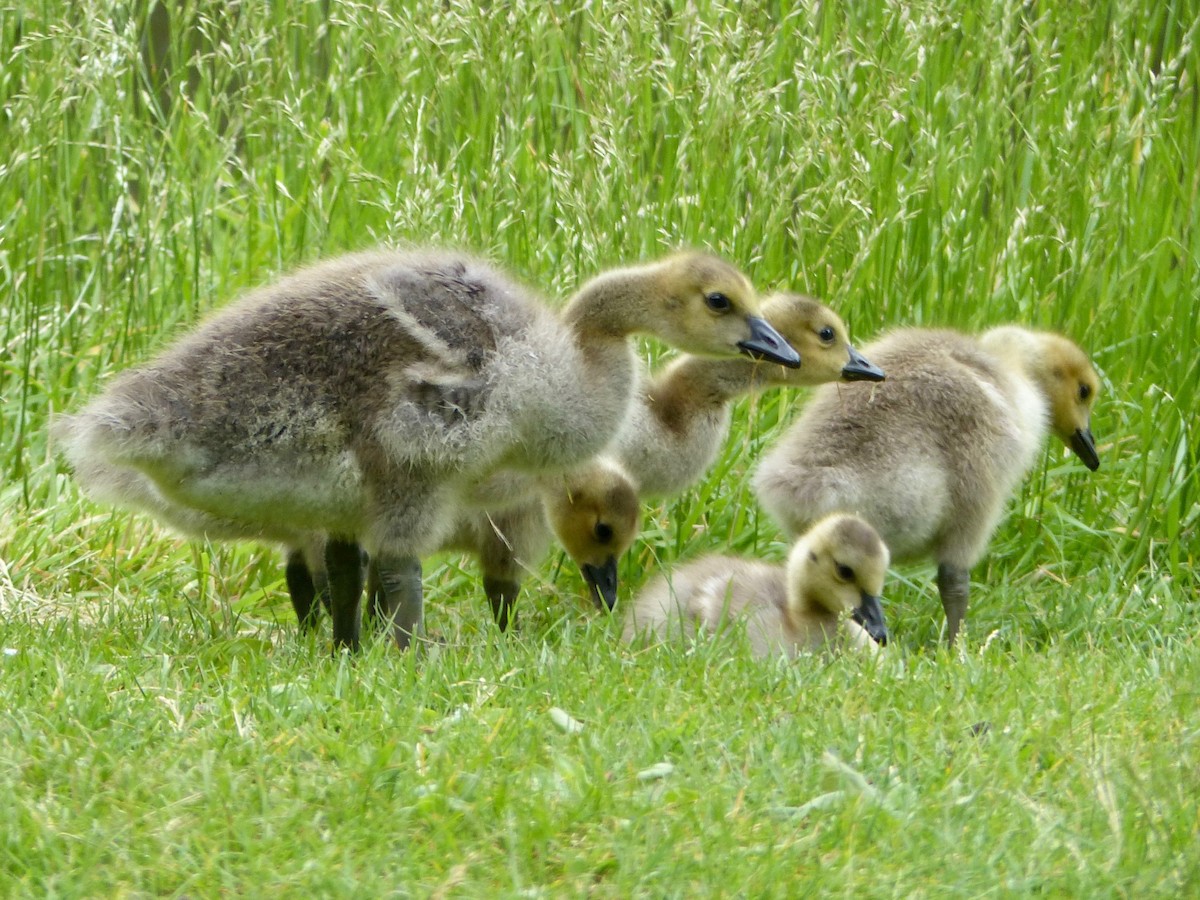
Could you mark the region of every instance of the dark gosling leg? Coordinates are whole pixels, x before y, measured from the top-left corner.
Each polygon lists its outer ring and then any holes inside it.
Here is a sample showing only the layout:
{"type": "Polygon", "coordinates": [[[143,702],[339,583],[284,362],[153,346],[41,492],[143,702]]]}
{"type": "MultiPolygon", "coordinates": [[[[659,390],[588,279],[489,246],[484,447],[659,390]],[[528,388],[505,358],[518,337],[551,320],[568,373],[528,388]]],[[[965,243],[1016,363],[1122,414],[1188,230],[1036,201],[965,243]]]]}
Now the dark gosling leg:
{"type": "Polygon", "coordinates": [[[305,560],[303,551],[294,548],[288,554],[285,570],[285,579],[291,601],[299,622],[300,632],[309,634],[315,627],[320,617],[320,605],[316,601],[318,589],[311,572],[305,560]]]}
{"type": "Polygon", "coordinates": [[[947,644],[953,646],[966,613],[969,596],[969,570],[954,566],[943,564],[938,567],[937,583],[947,619],[947,644]]]}
{"type": "Polygon", "coordinates": [[[389,623],[397,646],[401,649],[407,649],[415,638],[419,639],[424,636],[423,619],[422,571],[419,558],[414,557],[381,555],[372,561],[377,566],[379,587],[383,600],[382,620],[389,623]]]}
{"type": "Polygon", "coordinates": [[[496,623],[502,632],[506,631],[511,625],[515,624],[516,615],[514,607],[520,588],[519,582],[508,579],[484,575],[483,582],[484,590],[490,603],[496,623]]]}
{"type": "Polygon", "coordinates": [[[333,638],[335,651],[345,648],[356,652],[360,645],[361,615],[361,599],[363,588],[362,557],[360,548],[356,542],[330,538],[326,545],[325,556],[330,606],[333,622],[333,638]]]}

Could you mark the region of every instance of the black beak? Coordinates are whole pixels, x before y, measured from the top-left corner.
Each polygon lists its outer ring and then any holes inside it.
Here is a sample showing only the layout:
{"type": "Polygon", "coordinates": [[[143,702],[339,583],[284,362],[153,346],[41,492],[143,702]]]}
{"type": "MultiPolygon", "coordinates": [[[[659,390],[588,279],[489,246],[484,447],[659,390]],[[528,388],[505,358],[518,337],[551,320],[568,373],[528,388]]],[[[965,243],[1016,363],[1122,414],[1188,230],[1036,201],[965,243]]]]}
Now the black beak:
{"type": "Polygon", "coordinates": [[[611,556],[599,567],[588,564],[582,564],[581,569],[583,576],[589,587],[592,599],[597,608],[605,609],[609,611],[613,610],[617,601],[617,587],[618,583],[617,562],[615,556],[611,556]]]}
{"type": "Polygon", "coordinates": [[[1076,429],[1069,442],[1069,446],[1089,470],[1095,471],[1099,468],[1100,462],[1090,428],[1076,429]]]}
{"type": "Polygon", "coordinates": [[[852,619],[859,624],[879,645],[886,645],[889,637],[881,604],[880,598],[865,593],[861,595],[862,604],[852,612],[852,619]]]}
{"type": "Polygon", "coordinates": [[[751,316],[746,319],[752,333],[750,339],[741,342],[737,345],[747,354],[755,358],[780,364],[789,368],[800,368],[801,358],[791,345],[765,320],[760,317],[751,316]]]}
{"type": "Polygon", "coordinates": [[[883,370],[874,365],[855,349],[849,346],[849,361],[842,370],[841,375],[843,381],[871,381],[876,382],[885,380],[886,376],[883,370]]]}

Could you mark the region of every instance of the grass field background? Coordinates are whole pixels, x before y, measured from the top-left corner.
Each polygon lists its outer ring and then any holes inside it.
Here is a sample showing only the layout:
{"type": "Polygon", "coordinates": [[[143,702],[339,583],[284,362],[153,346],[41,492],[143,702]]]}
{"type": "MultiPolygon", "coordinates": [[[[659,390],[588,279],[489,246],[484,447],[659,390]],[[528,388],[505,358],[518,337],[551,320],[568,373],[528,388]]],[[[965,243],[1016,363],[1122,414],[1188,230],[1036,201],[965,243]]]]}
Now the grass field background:
{"type": "MultiPolygon", "coordinates": [[[[0,6],[0,701],[0,891],[7,895],[405,894],[446,896],[673,895],[1183,896],[1200,886],[1200,653],[1197,649],[1200,355],[1200,12],[1194,3],[723,3],[459,4],[42,2],[0,6]],[[306,261],[376,243],[469,246],[560,299],[601,268],[685,245],[709,247],[741,265],[764,292],[782,286],[822,296],[843,314],[860,344],[891,325],[933,324],[975,329],[1011,320],[1064,331],[1090,351],[1104,381],[1093,422],[1103,466],[1094,475],[1054,444],[1021,490],[974,579],[966,642],[954,655],[937,647],[942,614],[928,565],[895,569],[885,595],[894,641],[878,664],[849,659],[756,663],[727,645],[630,651],[557,553],[528,578],[516,632],[497,635],[470,561],[441,557],[426,568],[427,621],[447,644],[419,662],[375,641],[357,661],[329,658],[327,637],[299,638],[272,548],[188,544],[145,519],[84,501],[49,444],[47,423],[242,290],[306,261]]],[[[643,539],[621,565],[624,595],[674,560],[720,549],[780,560],[787,548],[747,487],[755,460],[804,398],[785,391],[740,404],[727,451],[703,485],[645,515],[643,539]]]]}

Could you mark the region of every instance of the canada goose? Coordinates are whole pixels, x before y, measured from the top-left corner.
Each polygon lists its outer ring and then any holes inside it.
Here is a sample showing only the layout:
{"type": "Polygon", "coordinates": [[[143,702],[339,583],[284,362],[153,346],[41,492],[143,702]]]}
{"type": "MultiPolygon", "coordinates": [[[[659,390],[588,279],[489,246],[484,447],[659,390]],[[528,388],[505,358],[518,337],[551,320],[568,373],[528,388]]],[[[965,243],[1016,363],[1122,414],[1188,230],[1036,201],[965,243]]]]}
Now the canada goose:
{"type": "Polygon", "coordinates": [[[596,606],[612,610],[617,603],[617,563],[636,538],[640,523],[640,508],[636,486],[622,467],[611,460],[599,458],[567,477],[550,481],[542,493],[545,513],[552,530],[568,555],[578,564],[596,606]]]}
{"type": "MultiPolygon", "coordinates": [[[[126,372],[81,412],[60,420],[55,431],[92,494],[124,504],[121,480],[103,475],[113,467],[133,469],[147,477],[168,504],[214,518],[230,528],[224,536],[272,540],[301,549],[318,533],[333,535],[325,549],[348,579],[359,542],[376,561],[396,644],[405,648],[422,627],[421,556],[439,546],[452,528],[465,491],[492,471],[505,468],[550,472],[583,462],[604,447],[625,417],[633,391],[634,363],[628,335],[647,331],[689,352],[755,356],[795,366],[800,358],[759,315],[753,289],[739,271],[707,253],[680,253],[655,263],[605,272],[584,286],[558,317],[524,288],[494,267],[459,252],[428,250],[355,253],[298,272],[227,307],[144,366],[126,372]]],[[[355,584],[330,583],[335,646],[358,647],[362,573],[355,584]]]]}
{"type": "Polygon", "coordinates": [[[787,434],[764,456],[753,483],[761,504],[786,530],[797,534],[815,520],[836,510],[858,513],[878,530],[897,561],[930,556],[938,563],[938,585],[947,618],[947,640],[953,643],[966,613],[970,569],[982,555],[1014,487],[1031,466],[1048,430],[1059,436],[1092,471],[1100,466],[1089,421],[1100,383],[1090,361],[1077,346],[1062,336],[1005,325],[975,338],[948,330],[902,329],[889,334],[864,350],[889,373],[883,384],[822,387],[787,434]]]}
{"type": "Polygon", "coordinates": [[[653,376],[647,376],[636,392],[631,414],[611,450],[629,470],[645,499],[677,495],[701,478],[712,464],[730,432],[730,403],[739,396],[774,386],[813,386],[832,381],[881,380],[885,374],[850,345],[845,325],[834,311],[809,296],[780,292],[765,300],[762,312],[781,335],[801,354],[801,367],[788,369],[744,359],[713,359],[684,355],[653,376]]]}
{"type": "Polygon", "coordinates": [[[637,598],[626,616],[623,637],[628,642],[646,631],[660,637],[692,636],[699,630],[717,632],[734,621],[743,621],[753,653],[760,657],[815,651],[839,641],[856,650],[872,652],[887,639],[880,597],[889,560],[887,548],[873,528],[855,516],[836,514],[818,522],[796,542],[785,567],[727,556],[704,556],[654,580],[637,598]]]}
{"type": "MultiPolygon", "coordinates": [[[[488,509],[463,509],[451,534],[438,549],[460,551],[477,556],[482,570],[484,590],[499,628],[506,631],[513,619],[512,609],[520,589],[521,571],[537,564],[548,549],[551,531],[580,569],[594,604],[612,610],[617,600],[617,561],[635,539],[639,525],[639,504],[636,489],[621,467],[611,460],[599,456],[571,472],[541,477],[536,485],[502,472],[479,491],[485,497],[502,493],[499,484],[521,500],[506,505],[492,498],[488,509]]],[[[384,616],[376,573],[372,566],[367,582],[374,614],[384,616]]]]}

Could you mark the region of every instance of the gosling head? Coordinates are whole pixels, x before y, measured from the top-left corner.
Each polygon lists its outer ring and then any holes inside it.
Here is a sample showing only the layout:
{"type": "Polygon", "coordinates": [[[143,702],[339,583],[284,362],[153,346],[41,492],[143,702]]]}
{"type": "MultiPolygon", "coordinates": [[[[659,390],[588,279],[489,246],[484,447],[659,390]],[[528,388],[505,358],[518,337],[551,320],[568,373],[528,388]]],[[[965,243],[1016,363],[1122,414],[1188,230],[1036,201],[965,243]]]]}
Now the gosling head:
{"type": "Polygon", "coordinates": [[[1100,387],[1099,379],[1087,355],[1073,342],[1057,334],[1031,331],[1014,326],[1006,326],[987,331],[981,340],[990,351],[1002,345],[1019,348],[1027,370],[1043,391],[1048,401],[1051,429],[1081,460],[1091,470],[1098,470],[1100,462],[1090,427],[1090,415],[1100,387]]]}
{"type": "Polygon", "coordinates": [[[888,549],[873,527],[855,515],[834,514],[819,521],[798,541],[789,558],[789,600],[790,604],[814,603],[837,615],[850,612],[854,620],[879,644],[887,644],[888,635],[881,603],[881,593],[890,557],[888,549]]]}
{"type": "Polygon", "coordinates": [[[801,356],[801,366],[786,376],[786,383],[796,385],[814,385],[834,381],[883,381],[885,373],[870,362],[850,344],[845,324],[833,310],[811,297],[796,293],[782,292],[770,296],[763,304],[764,315],[801,356]]]}
{"type": "Polygon", "coordinates": [[[552,529],[568,554],[579,566],[596,606],[612,610],[617,602],[617,561],[637,537],[640,521],[640,507],[636,488],[629,475],[614,461],[597,459],[564,477],[562,484],[547,494],[546,508],[552,529]]]}
{"type": "Polygon", "coordinates": [[[718,257],[703,252],[688,251],[675,254],[656,264],[654,293],[661,306],[656,332],[665,340],[685,352],[703,356],[725,356],[739,353],[792,368],[801,367],[801,357],[763,316],[754,288],[741,272],[718,257]]]}
{"type": "Polygon", "coordinates": [[[1090,415],[1100,387],[1099,379],[1090,361],[1080,348],[1070,341],[1057,335],[1043,335],[1047,386],[1051,412],[1051,428],[1076,454],[1092,472],[1099,468],[1100,462],[1090,427],[1090,415]]]}

